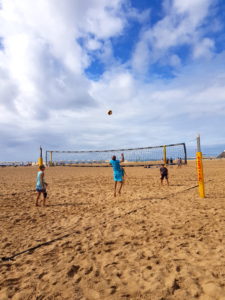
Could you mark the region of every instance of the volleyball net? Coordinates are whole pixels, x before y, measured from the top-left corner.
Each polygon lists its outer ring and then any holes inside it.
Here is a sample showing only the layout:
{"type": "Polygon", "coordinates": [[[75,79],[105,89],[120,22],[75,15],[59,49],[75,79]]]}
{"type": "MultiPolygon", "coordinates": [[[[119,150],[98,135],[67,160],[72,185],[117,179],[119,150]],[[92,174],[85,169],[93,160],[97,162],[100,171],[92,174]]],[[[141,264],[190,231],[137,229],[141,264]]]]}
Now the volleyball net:
{"type": "Polygon", "coordinates": [[[187,163],[187,158],[186,147],[185,143],[177,143],[179,144],[174,144],[158,146],[137,148],[110,150],[77,151],[47,150],[45,158],[46,165],[55,166],[59,165],[76,166],[94,166],[92,167],[108,166],[111,159],[114,154],[119,160],[122,152],[125,158],[124,165],[127,166],[145,166],[158,165],[163,163],[170,164],[175,164],[179,161],[185,164],[187,163]]]}

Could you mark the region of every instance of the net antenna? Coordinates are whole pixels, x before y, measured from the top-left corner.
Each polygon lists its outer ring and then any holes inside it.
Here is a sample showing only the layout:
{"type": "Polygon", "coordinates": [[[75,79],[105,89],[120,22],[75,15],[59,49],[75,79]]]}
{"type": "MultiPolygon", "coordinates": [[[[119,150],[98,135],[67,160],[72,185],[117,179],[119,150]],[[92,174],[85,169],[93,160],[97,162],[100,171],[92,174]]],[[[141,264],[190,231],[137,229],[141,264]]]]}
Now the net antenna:
{"type": "Polygon", "coordinates": [[[51,150],[47,150],[45,159],[47,165],[51,166],[62,165],[85,167],[85,166],[92,167],[104,167],[109,166],[109,162],[114,154],[119,160],[121,153],[124,153],[125,159],[124,166],[149,166],[158,165],[163,163],[168,164],[176,164],[179,159],[183,164],[187,164],[187,156],[186,147],[185,143],[179,143],[175,144],[137,148],[107,150],[73,151],[51,150]]]}
{"type": "Polygon", "coordinates": [[[197,170],[198,179],[199,191],[199,195],[201,198],[205,198],[205,190],[204,181],[203,164],[203,158],[201,150],[200,137],[200,135],[198,135],[197,138],[197,150],[196,154],[197,170]]]}

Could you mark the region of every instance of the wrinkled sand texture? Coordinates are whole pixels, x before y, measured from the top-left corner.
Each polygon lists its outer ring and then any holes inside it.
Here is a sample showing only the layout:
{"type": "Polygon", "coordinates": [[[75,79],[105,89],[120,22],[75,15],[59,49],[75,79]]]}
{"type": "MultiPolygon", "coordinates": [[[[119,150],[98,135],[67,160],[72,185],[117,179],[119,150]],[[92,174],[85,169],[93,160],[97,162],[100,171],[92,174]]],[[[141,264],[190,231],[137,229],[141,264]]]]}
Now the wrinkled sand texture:
{"type": "Polygon", "coordinates": [[[224,211],[225,205],[225,160],[204,162],[207,199],[199,199],[197,188],[187,189],[196,186],[196,176],[195,163],[191,162],[180,169],[174,166],[169,168],[171,186],[159,186],[159,168],[145,169],[141,167],[126,168],[127,177],[122,196],[113,198],[112,168],[89,168],[55,167],[46,169],[46,180],[49,184],[49,207],[36,208],[34,189],[37,169],[33,167],[16,167],[0,168],[0,180],[1,184],[0,197],[0,257],[7,257],[44,242],[64,236],[62,239],[16,257],[13,261],[0,262],[0,299],[24,300],[29,299],[64,299],[87,300],[104,299],[115,300],[122,299],[183,300],[187,299],[214,300],[225,300],[225,253],[224,249],[225,217],[224,211]]]}

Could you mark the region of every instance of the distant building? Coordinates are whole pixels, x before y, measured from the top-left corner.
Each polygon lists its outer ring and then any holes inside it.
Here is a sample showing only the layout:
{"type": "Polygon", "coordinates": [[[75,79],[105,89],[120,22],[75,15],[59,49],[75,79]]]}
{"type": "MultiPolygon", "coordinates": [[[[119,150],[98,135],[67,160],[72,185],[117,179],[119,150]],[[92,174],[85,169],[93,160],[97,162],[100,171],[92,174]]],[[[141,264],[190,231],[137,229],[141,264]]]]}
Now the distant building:
{"type": "Polygon", "coordinates": [[[225,149],[221,154],[216,157],[218,158],[225,158],[225,149]]]}

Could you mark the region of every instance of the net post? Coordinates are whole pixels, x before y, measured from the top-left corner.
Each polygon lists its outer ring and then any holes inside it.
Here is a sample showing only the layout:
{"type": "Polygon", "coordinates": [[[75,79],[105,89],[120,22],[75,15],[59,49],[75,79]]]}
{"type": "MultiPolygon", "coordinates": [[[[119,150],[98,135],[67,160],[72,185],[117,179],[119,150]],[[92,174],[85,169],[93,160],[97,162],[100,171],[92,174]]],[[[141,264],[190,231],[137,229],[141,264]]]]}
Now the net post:
{"type": "Polygon", "coordinates": [[[52,156],[53,152],[54,151],[50,151],[50,164],[52,167],[52,160],[53,154],[52,156]]]}
{"type": "Polygon", "coordinates": [[[43,165],[43,161],[42,152],[42,148],[40,145],[40,154],[38,160],[38,166],[39,166],[43,165]]]}
{"type": "Polygon", "coordinates": [[[185,143],[183,143],[184,151],[185,158],[184,159],[186,165],[187,163],[187,152],[185,143]]]}
{"type": "Polygon", "coordinates": [[[197,138],[197,148],[196,157],[197,169],[198,181],[199,191],[199,195],[201,198],[205,198],[205,194],[204,179],[203,168],[202,155],[200,141],[200,135],[198,135],[197,138]]]}
{"type": "Polygon", "coordinates": [[[163,152],[164,164],[168,163],[167,162],[167,156],[166,149],[166,145],[164,145],[163,148],[163,152]]]}
{"type": "Polygon", "coordinates": [[[46,167],[48,164],[48,159],[47,154],[48,156],[48,151],[46,149],[45,157],[46,167]]]}

